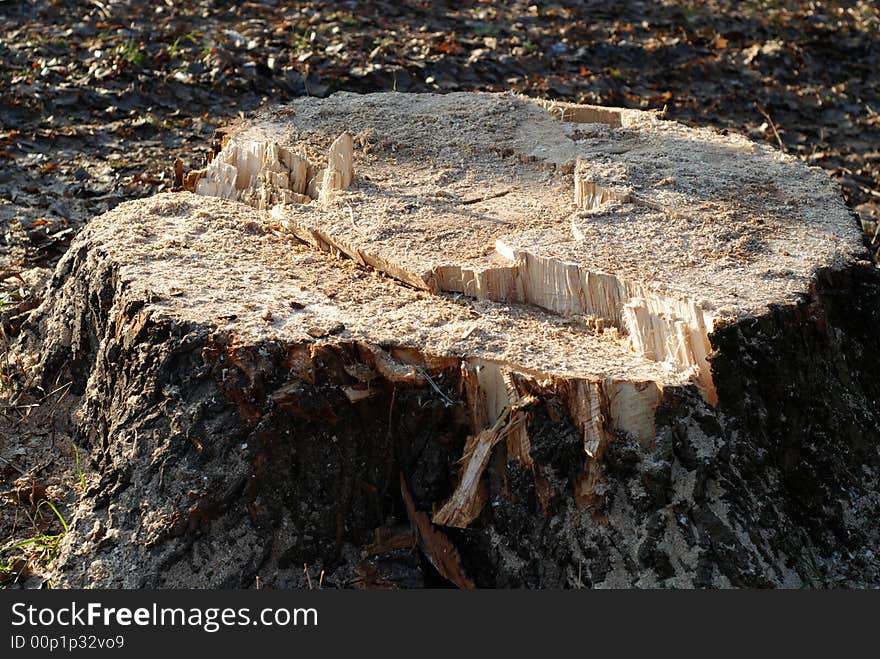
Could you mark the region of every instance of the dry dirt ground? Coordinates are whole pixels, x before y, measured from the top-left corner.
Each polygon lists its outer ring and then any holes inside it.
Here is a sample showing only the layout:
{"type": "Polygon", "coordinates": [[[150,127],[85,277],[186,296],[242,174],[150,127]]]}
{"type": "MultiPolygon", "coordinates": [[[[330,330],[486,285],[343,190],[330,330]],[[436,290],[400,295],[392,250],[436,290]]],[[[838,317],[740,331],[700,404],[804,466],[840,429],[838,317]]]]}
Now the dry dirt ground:
{"type": "MultiPolygon", "coordinates": [[[[876,257],[880,250],[875,221],[880,220],[880,10],[875,2],[686,1],[682,2],[280,2],[62,0],[0,1],[0,308],[3,345],[14,340],[25,314],[37,304],[45,277],[87,219],[125,200],[169,189],[174,185],[172,162],[179,157],[187,168],[200,166],[212,144],[213,130],[243,112],[306,94],[322,96],[338,91],[388,91],[515,90],[534,96],[626,107],[665,109],[668,117],[693,124],[725,127],[771,143],[826,169],[839,184],[876,257]]],[[[0,407],[0,580],[10,585],[37,587],[79,490],[93,476],[76,454],[65,411],[75,402],[66,391],[14,391],[4,348],[0,379],[4,392],[0,407]]]]}

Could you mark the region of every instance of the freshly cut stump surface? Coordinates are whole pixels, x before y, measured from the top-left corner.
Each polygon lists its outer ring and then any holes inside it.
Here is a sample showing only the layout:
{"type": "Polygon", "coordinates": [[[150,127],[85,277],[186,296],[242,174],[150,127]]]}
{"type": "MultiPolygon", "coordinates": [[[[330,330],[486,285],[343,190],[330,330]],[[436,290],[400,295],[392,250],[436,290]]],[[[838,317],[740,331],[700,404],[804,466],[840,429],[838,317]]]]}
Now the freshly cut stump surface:
{"type": "Polygon", "coordinates": [[[464,93],[441,95],[339,94],[318,103],[308,98],[268,112],[234,130],[224,148],[193,185],[198,193],[245,201],[270,211],[288,230],[303,241],[373,267],[420,289],[462,293],[480,299],[531,303],[562,315],[594,317],[628,335],[631,351],[695,376],[710,400],[715,396],[707,363],[708,332],[732,318],[763,313],[769,304],[790,304],[806,291],[817,268],[844,264],[864,248],[848,211],[825,173],[740,136],[689,128],[645,112],[543,103],[516,96],[464,93]],[[327,172],[345,169],[345,184],[334,185],[327,172]]]}
{"type": "Polygon", "coordinates": [[[864,257],[859,231],[826,175],[766,146],[709,130],[688,128],[648,113],[540,102],[507,94],[341,95],[303,100],[262,114],[232,129],[206,169],[188,174],[185,191],[127,204],[90,222],[57,268],[46,301],[31,318],[23,344],[40,355],[30,374],[43,388],[70,378],[81,401],[77,420],[102,482],[85,493],[58,563],[58,583],[83,586],[198,586],[303,585],[303,564],[325,573],[325,584],[353,587],[488,586],[817,585],[816,569],[827,582],[865,584],[877,580],[878,530],[865,521],[878,502],[878,336],[880,281],[864,257]],[[854,552],[867,557],[860,566],[839,558],[854,552]]]}

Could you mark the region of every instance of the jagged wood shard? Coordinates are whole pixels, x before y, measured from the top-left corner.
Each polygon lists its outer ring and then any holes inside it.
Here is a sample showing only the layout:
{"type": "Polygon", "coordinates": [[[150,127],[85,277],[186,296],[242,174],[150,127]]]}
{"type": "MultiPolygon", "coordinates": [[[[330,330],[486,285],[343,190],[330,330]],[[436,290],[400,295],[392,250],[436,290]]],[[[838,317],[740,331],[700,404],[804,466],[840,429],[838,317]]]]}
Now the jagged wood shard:
{"type": "Polygon", "coordinates": [[[625,334],[629,350],[694,378],[709,401],[716,399],[708,361],[710,332],[722,320],[761,313],[770,304],[789,303],[806,289],[816,268],[848,259],[858,248],[846,209],[825,175],[773,150],[739,137],[664,121],[652,113],[530,100],[516,96],[479,94],[338,96],[323,100],[305,99],[240,127],[216,161],[241,162],[237,177],[220,164],[200,181],[198,192],[247,200],[247,193],[229,193],[231,180],[240,192],[244,180],[267,184],[253,173],[265,168],[250,155],[265,149],[266,139],[276,140],[286,150],[330,153],[317,191],[321,206],[280,203],[271,207],[272,215],[301,240],[430,291],[460,292],[478,299],[532,303],[564,316],[591,316],[625,334]],[[349,188],[353,156],[363,177],[349,188]],[[331,197],[345,203],[329,205],[331,197]]]}
{"type": "Polygon", "coordinates": [[[279,144],[270,138],[265,141],[240,144],[235,138],[226,141],[226,147],[213,158],[206,168],[188,173],[184,185],[185,189],[207,195],[242,201],[263,209],[271,208],[278,204],[308,203],[317,198],[324,205],[334,198],[337,192],[347,189],[351,184],[354,175],[353,162],[353,144],[351,135],[344,131],[328,148],[323,168],[309,160],[301,151],[294,151],[279,144]]]}
{"type": "Polygon", "coordinates": [[[500,414],[492,427],[468,438],[462,459],[462,468],[459,483],[452,497],[433,517],[432,521],[436,524],[465,528],[479,515],[485,502],[485,495],[480,494],[481,478],[496,444],[521,430],[526,418],[522,411],[536,400],[531,397],[527,397],[508,407],[500,414]]]}

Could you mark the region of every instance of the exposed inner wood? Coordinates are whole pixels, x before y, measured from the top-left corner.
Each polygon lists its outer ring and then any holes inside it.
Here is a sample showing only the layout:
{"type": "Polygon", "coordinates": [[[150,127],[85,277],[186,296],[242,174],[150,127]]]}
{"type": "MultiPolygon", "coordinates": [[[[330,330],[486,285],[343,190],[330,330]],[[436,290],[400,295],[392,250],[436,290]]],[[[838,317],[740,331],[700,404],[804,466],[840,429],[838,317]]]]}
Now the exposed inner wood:
{"type": "Polygon", "coordinates": [[[264,207],[296,237],[316,247],[375,268],[414,287],[502,302],[526,302],[568,317],[586,317],[619,330],[631,352],[657,362],[697,383],[708,400],[716,398],[707,360],[709,332],[723,320],[760,314],[768,305],[790,303],[807,290],[816,267],[843,262],[861,248],[844,206],[827,177],[772,149],[740,137],[663,121],[651,113],[538,102],[511,95],[472,94],[426,95],[380,94],[365,96],[339,94],[325,100],[303,99],[241,127],[199,180],[195,190],[264,207]],[[345,190],[345,175],[324,176],[318,188],[315,172],[334,171],[333,152],[345,132],[352,134],[356,174],[345,190]],[[321,203],[297,203],[302,177],[284,163],[308,162],[309,197],[321,203]]]}

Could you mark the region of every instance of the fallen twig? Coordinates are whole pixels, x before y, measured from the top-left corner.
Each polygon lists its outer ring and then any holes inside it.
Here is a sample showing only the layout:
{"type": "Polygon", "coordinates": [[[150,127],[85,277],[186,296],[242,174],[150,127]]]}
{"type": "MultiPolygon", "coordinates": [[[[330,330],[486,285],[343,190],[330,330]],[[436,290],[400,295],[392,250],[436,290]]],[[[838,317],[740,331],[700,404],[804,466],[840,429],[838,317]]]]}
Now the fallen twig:
{"type": "Polygon", "coordinates": [[[787,152],[786,146],[781,138],[776,126],[768,112],[759,104],[755,101],[755,107],[764,117],[767,121],[773,132],[781,150],[787,152]]]}

